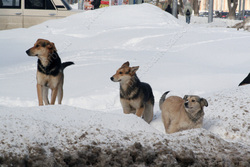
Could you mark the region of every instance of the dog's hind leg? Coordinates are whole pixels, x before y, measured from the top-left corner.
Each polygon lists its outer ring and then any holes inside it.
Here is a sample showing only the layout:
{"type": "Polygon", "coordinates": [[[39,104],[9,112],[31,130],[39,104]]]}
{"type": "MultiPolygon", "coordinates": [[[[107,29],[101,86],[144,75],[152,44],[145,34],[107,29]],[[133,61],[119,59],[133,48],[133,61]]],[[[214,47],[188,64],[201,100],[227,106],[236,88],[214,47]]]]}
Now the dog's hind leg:
{"type": "Polygon", "coordinates": [[[63,94],[63,86],[64,80],[64,76],[62,73],[62,77],[58,85],[58,91],[57,96],[58,100],[58,104],[62,104],[63,94]]]}
{"type": "Polygon", "coordinates": [[[43,96],[43,100],[45,104],[45,105],[49,105],[48,92],[48,87],[44,86],[42,88],[43,96]]]}
{"type": "Polygon", "coordinates": [[[169,115],[166,113],[165,114],[162,110],[162,120],[165,128],[165,132],[168,133],[170,133],[168,131],[170,123],[169,115]]]}
{"type": "Polygon", "coordinates": [[[153,117],[153,105],[149,103],[146,103],[144,112],[143,113],[143,117],[142,118],[148,123],[150,123],[152,121],[153,117]]]}
{"type": "Polygon", "coordinates": [[[61,104],[62,103],[63,95],[63,84],[64,80],[62,79],[64,79],[62,74],[62,78],[58,86],[58,92],[57,96],[58,100],[58,104],[61,104]]]}
{"type": "Polygon", "coordinates": [[[58,104],[61,104],[63,97],[63,87],[61,86],[59,86],[58,91],[58,96],[57,94],[58,98],[58,104]]]}
{"type": "Polygon", "coordinates": [[[51,99],[51,105],[54,105],[55,103],[55,102],[57,95],[58,91],[58,87],[57,87],[53,89],[52,88],[51,99]]]}
{"type": "Polygon", "coordinates": [[[142,107],[138,109],[136,109],[136,113],[135,114],[139,117],[141,117],[143,115],[145,108],[145,106],[142,107]]]}
{"type": "Polygon", "coordinates": [[[176,132],[180,131],[181,129],[178,128],[178,123],[176,123],[172,121],[171,123],[170,121],[170,125],[169,125],[167,130],[165,131],[170,134],[176,132]]]}

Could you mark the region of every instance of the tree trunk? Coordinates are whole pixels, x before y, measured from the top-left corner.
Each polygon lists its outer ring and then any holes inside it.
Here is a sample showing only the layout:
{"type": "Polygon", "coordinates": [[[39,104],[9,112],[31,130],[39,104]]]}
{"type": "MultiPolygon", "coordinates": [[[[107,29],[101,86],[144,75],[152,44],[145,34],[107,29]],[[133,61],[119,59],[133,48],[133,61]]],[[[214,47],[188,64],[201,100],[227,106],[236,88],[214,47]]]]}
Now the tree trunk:
{"type": "Polygon", "coordinates": [[[199,7],[198,0],[192,0],[190,1],[191,5],[191,6],[193,10],[195,16],[198,16],[199,14],[199,7]]]}
{"type": "Polygon", "coordinates": [[[160,5],[159,4],[159,0],[156,0],[156,6],[160,5]]]}
{"type": "Polygon", "coordinates": [[[183,0],[179,0],[180,5],[178,7],[179,14],[184,15],[183,10],[184,9],[183,0]]]}
{"type": "Polygon", "coordinates": [[[228,19],[234,20],[235,19],[237,4],[238,6],[238,1],[236,0],[228,0],[228,8],[229,10],[228,19]]]}
{"type": "Polygon", "coordinates": [[[194,0],[193,3],[193,7],[194,15],[197,16],[199,15],[199,9],[198,0],[194,0]]]}

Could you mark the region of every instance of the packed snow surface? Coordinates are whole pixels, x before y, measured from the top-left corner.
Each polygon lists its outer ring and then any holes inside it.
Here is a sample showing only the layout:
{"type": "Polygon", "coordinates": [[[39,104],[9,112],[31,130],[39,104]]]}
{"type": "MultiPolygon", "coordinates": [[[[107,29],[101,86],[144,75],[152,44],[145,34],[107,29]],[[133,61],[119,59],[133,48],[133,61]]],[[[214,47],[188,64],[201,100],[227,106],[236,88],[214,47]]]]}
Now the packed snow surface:
{"type": "Polygon", "coordinates": [[[186,148],[209,155],[211,151],[215,154],[222,152],[218,149],[223,149],[226,156],[229,147],[246,156],[250,162],[250,86],[237,87],[239,83],[246,77],[250,70],[249,65],[250,60],[249,49],[250,33],[225,27],[233,22],[217,21],[209,25],[199,18],[192,17],[190,25],[186,24],[181,16],[179,20],[155,6],[148,4],[140,5],[117,6],[79,13],[63,19],[49,21],[27,29],[19,29],[0,31],[0,123],[0,157],[9,153],[17,156],[27,154],[30,148],[41,144],[46,151],[52,148],[59,148],[67,152],[74,147],[96,143],[102,148],[112,143],[117,143],[123,148],[136,142],[153,147],[153,143],[168,141],[168,146],[175,151],[186,148]],[[47,39],[54,42],[62,61],[73,61],[75,65],[68,67],[64,70],[65,77],[63,105],[47,106],[38,107],[38,102],[36,92],[36,58],[27,56],[25,51],[34,45],[38,38],[47,39]],[[137,74],[141,81],[149,83],[152,87],[156,102],[154,109],[154,120],[149,124],[134,115],[124,115],[122,109],[119,98],[119,84],[113,82],[109,79],[126,60],[130,62],[131,66],[140,66],[137,74]],[[171,91],[169,95],[177,95],[182,97],[187,94],[195,94],[207,99],[208,107],[204,108],[205,114],[203,128],[175,133],[170,135],[165,133],[158,104],[160,97],[166,91],[171,91]]]}

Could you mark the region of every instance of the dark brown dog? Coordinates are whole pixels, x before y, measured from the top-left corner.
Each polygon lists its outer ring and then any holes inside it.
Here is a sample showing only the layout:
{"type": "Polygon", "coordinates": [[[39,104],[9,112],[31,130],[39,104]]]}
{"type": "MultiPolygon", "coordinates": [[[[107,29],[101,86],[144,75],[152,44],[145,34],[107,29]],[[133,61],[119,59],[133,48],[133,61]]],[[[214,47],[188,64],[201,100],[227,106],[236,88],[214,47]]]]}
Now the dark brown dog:
{"type": "Polygon", "coordinates": [[[63,70],[68,66],[74,64],[73,62],[67,62],[61,63],[61,60],[58,54],[55,46],[54,43],[44,39],[38,39],[32,48],[29,49],[25,52],[30,56],[34,56],[38,57],[37,68],[37,93],[38,97],[39,105],[43,105],[43,100],[45,104],[46,105],[50,104],[54,105],[55,103],[56,97],[58,97],[58,104],[62,104],[61,103],[63,96],[63,85],[64,77],[63,70]],[[52,91],[51,94],[51,103],[49,103],[48,96],[48,91],[49,87],[52,91]]]}
{"type": "Polygon", "coordinates": [[[117,71],[111,78],[112,81],[121,83],[120,84],[120,101],[123,108],[123,112],[126,114],[130,114],[131,113],[135,114],[139,117],[142,117],[148,123],[152,122],[153,116],[154,98],[152,90],[150,85],[146,83],[140,81],[136,74],[136,72],[139,68],[139,66],[131,67],[129,67],[129,62],[125,62],[117,71]]]}

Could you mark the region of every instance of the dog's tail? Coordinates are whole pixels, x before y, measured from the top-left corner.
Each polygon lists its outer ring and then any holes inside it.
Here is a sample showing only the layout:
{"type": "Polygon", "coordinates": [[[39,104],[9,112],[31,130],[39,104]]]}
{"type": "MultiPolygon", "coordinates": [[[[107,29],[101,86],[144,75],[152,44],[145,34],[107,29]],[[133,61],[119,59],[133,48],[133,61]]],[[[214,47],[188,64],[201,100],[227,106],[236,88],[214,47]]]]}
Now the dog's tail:
{"type": "Polygon", "coordinates": [[[162,105],[165,100],[166,96],[170,91],[168,91],[164,93],[161,97],[160,101],[159,102],[159,106],[162,111],[161,105],[162,107],[162,105]]]}
{"type": "Polygon", "coordinates": [[[248,84],[250,84],[250,72],[248,75],[238,86],[242,86],[248,84]]]}
{"type": "Polygon", "coordinates": [[[74,64],[74,62],[63,62],[61,65],[62,70],[64,70],[66,67],[74,64]]]}

